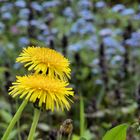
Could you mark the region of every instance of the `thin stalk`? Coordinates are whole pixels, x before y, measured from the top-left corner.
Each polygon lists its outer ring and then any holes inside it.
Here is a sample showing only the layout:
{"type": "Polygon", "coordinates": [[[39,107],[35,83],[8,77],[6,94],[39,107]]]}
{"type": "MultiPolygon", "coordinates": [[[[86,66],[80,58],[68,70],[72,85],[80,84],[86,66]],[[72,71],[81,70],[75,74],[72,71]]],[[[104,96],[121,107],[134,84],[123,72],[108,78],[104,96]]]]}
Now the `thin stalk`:
{"type": "MultiPolygon", "coordinates": [[[[20,130],[20,120],[21,119],[17,120],[17,129],[18,133],[17,131],[18,135],[17,133],[18,137],[18,140],[23,140],[21,139],[20,130]]],[[[16,109],[17,111],[19,107],[18,100],[19,99],[16,99],[16,109]]]]}
{"type": "Polygon", "coordinates": [[[105,89],[104,85],[101,89],[97,99],[97,108],[100,107],[100,106],[105,95],[105,89]]]}
{"type": "Polygon", "coordinates": [[[20,120],[18,120],[17,123],[18,136],[18,140],[23,140],[21,139],[20,130],[21,132],[20,124],[20,120]]]}
{"type": "Polygon", "coordinates": [[[11,121],[8,127],[1,140],[7,140],[8,137],[11,131],[15,125],[17,121],[18,121],[23,110],[27,104],[28,101],[26,100],[24,100],[20,106],[18,110],[11,121]]]}
{"type": "Polygon", "coordinates": [[[57,140],[62,140],[62,133],[61,135],[60,130],[57,135],[57,140]]]}
{"type": "Polygon", "coordinates": [[[85,125],[85,121],[84,108],[84,103],[82,95],[80,95],[80,136],[81,138],[84,134],[85,125]]]}
{"type": "Polygon", "coordinates": [[[34,116],[31,128],[29,134],[28,139],[26,140],[34,140],[34,136],[35,132],[38,122],[40,115],[40,110],[36,108],[34,110],[34,116]]]}

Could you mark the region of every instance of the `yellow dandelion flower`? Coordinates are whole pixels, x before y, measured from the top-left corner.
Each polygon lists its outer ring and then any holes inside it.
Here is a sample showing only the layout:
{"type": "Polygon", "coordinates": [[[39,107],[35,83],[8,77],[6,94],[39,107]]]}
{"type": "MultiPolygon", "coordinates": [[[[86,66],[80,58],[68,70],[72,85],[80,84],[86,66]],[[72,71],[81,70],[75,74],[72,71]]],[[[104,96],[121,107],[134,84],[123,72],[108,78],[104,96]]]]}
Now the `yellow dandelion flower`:
{"type": "Polygon", "coordinates": [[[37,100],[38,102],[38,106],[41,108],[49,109],[53,111],[56,106],[57,111],[58,110],[60,109],[64,110],[64,106],[68,111],[70,107],[69,101],[73,101],[69,98],[70,94],[72,97],[74,93],[73,94],[72,88],[68,87],[68,82],[59,80],[60,79],[52,79],[51,77],[38,74],[34,74],[32,75],[26,76],[20,77],[22,76],[17,76],[17,79],[10,88],[10,90],[9,94],[13,97],[15,97],[19,95],[21,99],[22,98],[25,97],[25,100],[27,100],[31,102],[36,103],[37,100]]]}
{"type": "Polygon", "coordinates": [[[63,55],[56,51],[48,48],[40,47],[27,47],[29,48],[24,48],[22,52],[19,56],[16,61],[22,63],[26,63],[25,66],[26,67],[28,67],[28,70],[35,70],[36,73],[39,73],[40,71],[44,74],[48,73],[47,74],[53,77],[58,77],[62,80],[65,80],[67,76],[69,78],[70,78],[70,74],[71,70],[69,67],[69,63],[68,59],[66,59],[63,55]]]}

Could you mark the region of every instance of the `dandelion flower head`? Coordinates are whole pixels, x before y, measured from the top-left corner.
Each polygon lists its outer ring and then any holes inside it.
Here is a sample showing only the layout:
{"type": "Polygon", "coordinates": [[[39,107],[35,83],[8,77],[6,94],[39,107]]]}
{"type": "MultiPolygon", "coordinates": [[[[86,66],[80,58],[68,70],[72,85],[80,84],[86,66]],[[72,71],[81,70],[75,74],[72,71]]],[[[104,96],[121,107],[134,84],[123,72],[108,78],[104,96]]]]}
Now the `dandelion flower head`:
{"type": "Polygon", "coordinates": [[[25,63],[25,67],[28,67],[28,71],[33,70],[37,73],[42,72],[42,74],[47,74],[52,77],[58,77],[63,80],[69,78],[70,78],[70,74],[71,70],[69,67],[69,63],[68,59],[66,59],[63,55],[56,51],[48,48],[42,47],[27,47],[29,48],[24,48],[20,55],[19,56],[16,61],[21,63],[25,63]]]}
{"type": "Polygon", "coordinates": [[[40,74],[32,74],[34,75],[22,76],[17,76],[17,79],[10,88],[10,90],[9,94],[13,97],[19,96],[21,98],[26,98],[24,99],[36,104],[37,99],[38,101],[38,106],[41,108],[49,109],[53,111],[55,107],[58,111],[59,109],[64,110],[65,107],[68,111],[70,107],[69,101],[72,102],[72,101],[69,96],[73,96],[74,92],[73,94],[72,88],[68,87],[68,82],[59,80],[60,79],[52,79],[51,77],[42,75],[40,74]]]}

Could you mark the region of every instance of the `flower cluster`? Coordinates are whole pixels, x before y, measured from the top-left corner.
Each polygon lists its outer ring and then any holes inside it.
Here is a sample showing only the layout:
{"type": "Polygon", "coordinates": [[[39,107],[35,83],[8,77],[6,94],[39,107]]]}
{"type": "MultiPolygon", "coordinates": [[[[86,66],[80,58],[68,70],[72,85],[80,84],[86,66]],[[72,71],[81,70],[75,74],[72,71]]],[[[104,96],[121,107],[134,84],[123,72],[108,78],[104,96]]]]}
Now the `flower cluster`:
{"type": "Polygon", "coordinates": [[[20,98],[24,98],[29,101],[33,103],[37,103],[37,106],[44,109],[49,109],[53,111],[55,107],[58,111],[59,109],[64,110],[65,107],[68,111],[70,107],[69,101],[72,102],[72,101],[69,96],[73,96],[74,94],[72,90],[72,88],[68,87],[69,83],[68,82],[68,78],[70,78],[70,73],[71,69],[69,67],[69,61],[62,55],[54,50],[48,48],[42,47],[27,47],[29,48],[24,48],[23,50],[17,59],[17,63],[18,62],[26,64],[23,66],[28,67],[29,71],[33,70],[33,74],[32,74],[25,76],[17,76],[17,78],[16,82],[13,82],[11,88],[10,86],[10,90],[9,94],[13,97],[19,96],[20,98]]]}

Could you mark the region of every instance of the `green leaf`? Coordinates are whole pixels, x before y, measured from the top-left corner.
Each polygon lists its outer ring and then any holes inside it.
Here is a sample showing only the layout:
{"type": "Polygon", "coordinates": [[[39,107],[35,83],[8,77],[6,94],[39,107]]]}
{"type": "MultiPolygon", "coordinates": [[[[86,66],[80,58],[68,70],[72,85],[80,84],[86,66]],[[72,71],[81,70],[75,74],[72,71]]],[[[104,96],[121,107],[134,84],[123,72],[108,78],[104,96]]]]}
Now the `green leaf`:
{"type": "Polygon", "coordinates": [[[82,137],[81,136],[80,140],[88,140],[86,138],[82,137]]]}
{"type": "Polygon", "coordinates": [[[73,136],[72,134],[72,140],[79,140],[80,138],[80,136],[74,134],[73,136]]]}
{"type": "Polygon", "coordinates": [[[126,140],[126,134],[128,126],[127,124],[122,124],[120,125],[119,125],[115,127],[108,131],[107,132],[103,138],[102,140],[126,140]]]}
{"type": "Polygon", "coordinates": [[[84,137],[81,137],[77,135],[74,134],[72,137],[72,140],[88,140],[84,137]]]}
{"type": "Polygon", "coordinates": [[[4,110],[1,110],[0,115],[2,118],[6,123],[10,123],[10,122],[12,119],[12,115],[8,112],[4,110]]]}
{"type": "Polygon", "coordinates": [[[93,139],[93,135],[89,130],[85,130],[84,133],[83,138],[86,138],[88,140],[92,140],[93,139]]]}
{"type": "Polygon", "coordinates": [[[77,135],[74,134],[72,137],[72,140],[93,140],[95,138],[93,134],[88,130],[85,130],[83,136],[81,137],[77,135]]]}

